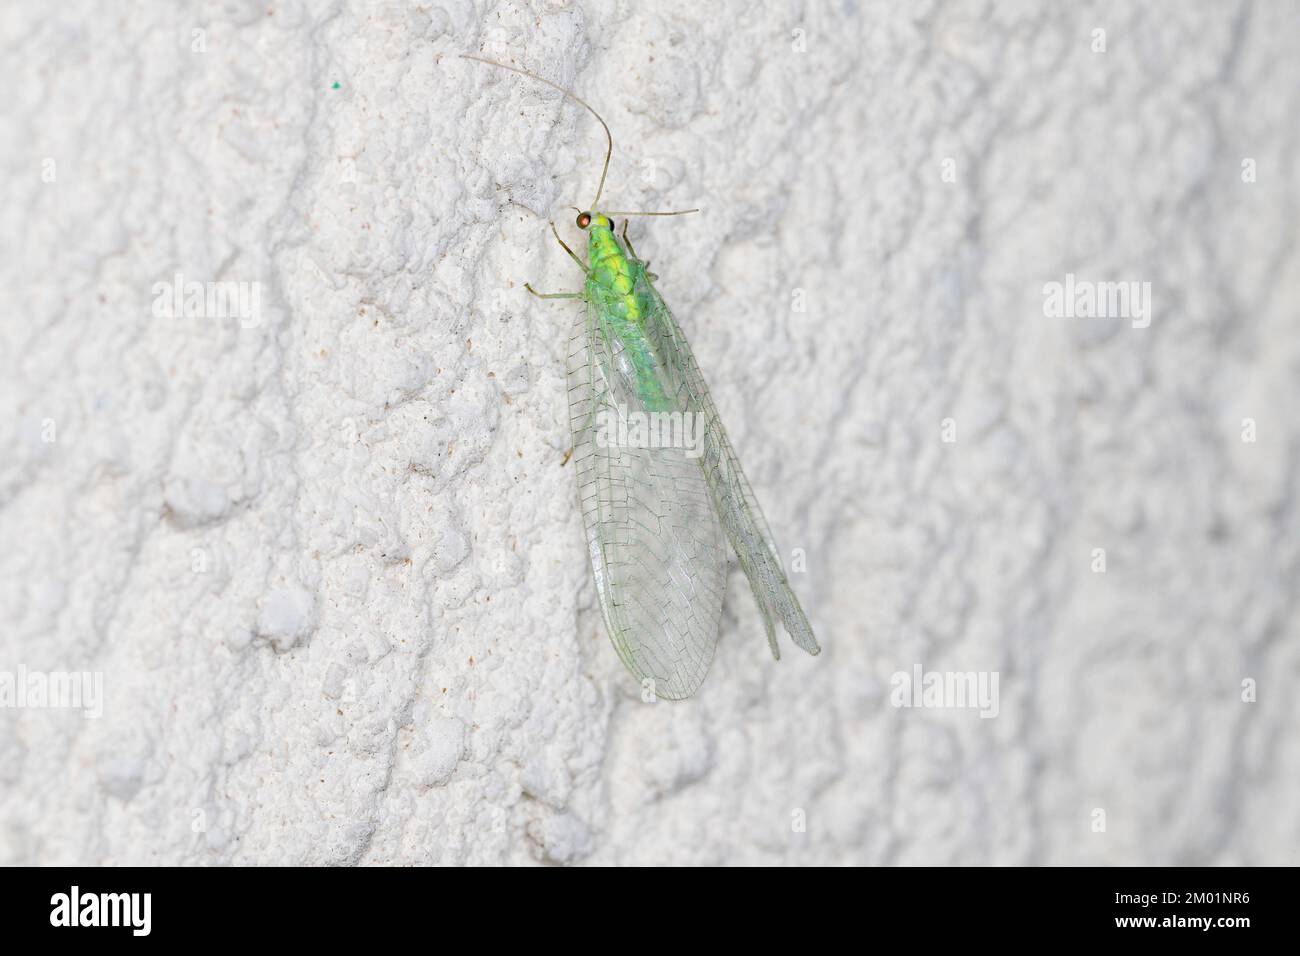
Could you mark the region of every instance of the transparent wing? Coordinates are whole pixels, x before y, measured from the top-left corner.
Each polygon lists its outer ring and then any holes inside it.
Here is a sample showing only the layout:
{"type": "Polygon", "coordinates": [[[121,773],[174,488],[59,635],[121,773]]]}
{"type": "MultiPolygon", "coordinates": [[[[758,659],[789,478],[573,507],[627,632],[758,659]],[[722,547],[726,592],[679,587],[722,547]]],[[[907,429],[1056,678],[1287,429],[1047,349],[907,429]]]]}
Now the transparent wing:
{"type": "Polygon", "coordinates": [[[669,700],[692,696],[704,678],[713,659],[726,580],[727,545],[698,456],[681,447],[636,447],[610,439],[608,427],[623,412],[649,412],[637,392],[634,369],[625,353],[627,346],[600,317],[600,305],[592,302],[578,319],[570,346],[569,389],[579,494],[591,564],[608,634],[625,666],[640,679],[652,678],[654,693],[669,700]]]}
{"type": "Polygon", "coordinates": [[[642,273],[637,288],[652,305],[647,335],[663,355],[677,405],[690,409],[703,419],[703,453],[698,461],[723,528],[740,561],[762,613],[770,648],[775,658],[780,658],[773,622],[780,620],[798,647],[815,656],[820,650],[810,625],[786,577],[773,536],[728,437],[686,337],[650,281],[642,273]]]}

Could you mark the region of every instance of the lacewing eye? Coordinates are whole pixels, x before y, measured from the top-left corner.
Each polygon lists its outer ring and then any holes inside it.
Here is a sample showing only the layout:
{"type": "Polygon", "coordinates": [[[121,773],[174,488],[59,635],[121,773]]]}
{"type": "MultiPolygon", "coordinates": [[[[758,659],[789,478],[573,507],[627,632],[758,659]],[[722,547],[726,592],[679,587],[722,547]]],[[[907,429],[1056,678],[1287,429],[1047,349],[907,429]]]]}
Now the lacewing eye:
{"type": "Polygon", "coordinates": [[[591,223],[591,215],[586,212],[581,212],[576,219],[576,224],[579,228],[584,230],[588,228],[591,223]]]}

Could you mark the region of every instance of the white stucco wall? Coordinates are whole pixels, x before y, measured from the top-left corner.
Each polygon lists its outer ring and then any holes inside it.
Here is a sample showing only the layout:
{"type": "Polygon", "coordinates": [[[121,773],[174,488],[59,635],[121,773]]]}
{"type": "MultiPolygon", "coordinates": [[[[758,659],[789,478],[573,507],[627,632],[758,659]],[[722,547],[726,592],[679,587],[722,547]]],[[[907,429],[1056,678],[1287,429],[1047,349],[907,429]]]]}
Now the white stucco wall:
{"type": "Polygon", "coordinates": [[[349,2],[85,3],[6,3],[0,33],[9,79],[0,109],[0,289],[0,673],[100,673],[103,716],[29,706],[0,708],[0,863],[1287,863],[1300,845],[1298,588],[1300,88],[1296,2],[892,3],[349,2]],[[616,208],[704,207],[701,216],[638,221],[631,234],[687,330],[781,546],[805,551],[808,571],[793,577],[825,650],[771,661],[751,594],[733,571],[714,670],[693,702],[645,704],[603,635],[574,499],[563,370],[573,305],[532,301],[522,287],[575,288],[579,278],[544,223],[591,199],[601,144],[596,124],[552,93],[454,57],[465,51],[513,60],[574,88],[605,114],[617,139],[607,195],[616,208]],[[891,675],[914,669],[998,673],[998,714],[891,706],[891,675]],[[1067,278],[1150,282],[1151,322],[1045,316],[1043,287],[1067,278]],[[156,316],[158,286],[181,280],[243,282],[260,297],[251,319],[156,316]]]}

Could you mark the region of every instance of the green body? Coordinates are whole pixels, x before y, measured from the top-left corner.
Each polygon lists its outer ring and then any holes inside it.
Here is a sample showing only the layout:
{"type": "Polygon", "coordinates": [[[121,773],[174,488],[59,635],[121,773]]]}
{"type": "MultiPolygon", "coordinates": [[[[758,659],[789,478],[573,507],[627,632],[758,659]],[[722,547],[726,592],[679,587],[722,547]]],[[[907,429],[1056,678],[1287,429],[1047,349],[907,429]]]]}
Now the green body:
{"type": "Polygon", "coordinates": [[[675,411],[664,389],[664,367],[647,336],[645,323],[654,311],[654,301],[645,291],[645,266],[628,255],[615,236],[610,220],[596,213],[588,230],[588,258],[590,271],[583,295],[599,313],[602,322],[608,323],[611,336],[625,344],[627,354],[635,369],[636,394],[648,411],[675,411]]]}

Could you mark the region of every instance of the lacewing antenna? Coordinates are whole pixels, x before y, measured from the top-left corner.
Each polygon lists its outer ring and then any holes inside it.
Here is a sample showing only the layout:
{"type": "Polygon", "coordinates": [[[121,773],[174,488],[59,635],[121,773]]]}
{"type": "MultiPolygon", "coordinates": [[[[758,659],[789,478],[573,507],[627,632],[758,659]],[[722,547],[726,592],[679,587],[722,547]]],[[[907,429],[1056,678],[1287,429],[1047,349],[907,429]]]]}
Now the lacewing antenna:
{"type": "Polygon", "coordinates": [[[618,216],[674,216],[700,212],[700,208],[695,208],[686,210],[672,211],[602,211],[607,217],[618,216]]]}
{"type": "Polygon", "coordinates": [[[595,199],[589,208],[597,208],[605,184],[613,148],[612,135],[606,122],[595,109],[577,95],[555,83],[529,71],[474,55],[462,54],[460,58],[474,61],[516,73],[552,88],[569,98],[590,112],[602,126],[607,139],[607,148],[595,199]]]}

